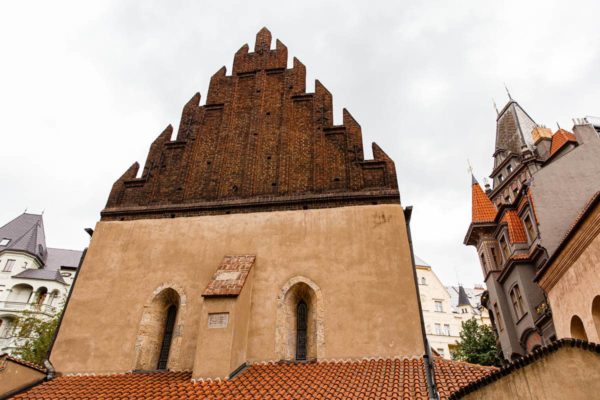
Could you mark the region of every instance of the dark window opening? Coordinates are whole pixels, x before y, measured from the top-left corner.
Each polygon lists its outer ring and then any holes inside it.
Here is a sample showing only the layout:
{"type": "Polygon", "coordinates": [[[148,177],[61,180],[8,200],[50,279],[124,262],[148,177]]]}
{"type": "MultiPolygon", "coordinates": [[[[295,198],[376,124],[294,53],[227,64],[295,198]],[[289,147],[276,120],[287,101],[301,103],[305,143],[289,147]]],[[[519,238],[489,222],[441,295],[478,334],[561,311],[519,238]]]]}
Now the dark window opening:
{"type": "Polygon", "coordinates": [[[170,305],[167,311],[167,315],[164,333],[161,347],[157,369],[160,370],[166,370],[167,366],[168,358],[171,345],[177,311],[176,305],[170,305]]]}
{"type": "Polygon", "coordinates": [[[304,300],[300,300],[297,306],[297,330],[296,353],[296,360],[306,360],[307,354],[307,305],[304,300]]]}

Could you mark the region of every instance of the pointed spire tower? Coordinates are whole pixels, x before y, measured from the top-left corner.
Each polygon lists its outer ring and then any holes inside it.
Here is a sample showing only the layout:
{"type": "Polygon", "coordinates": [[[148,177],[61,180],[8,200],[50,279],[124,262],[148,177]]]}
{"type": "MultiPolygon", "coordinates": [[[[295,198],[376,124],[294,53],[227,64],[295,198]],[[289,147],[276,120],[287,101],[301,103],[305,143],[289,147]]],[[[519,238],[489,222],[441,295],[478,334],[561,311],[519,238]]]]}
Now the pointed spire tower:
{"type": "Polygon", "coordinates": [[[521,106],[518,102],[513,99],[507,89],[509,97],[509,101],[497,115],[496,142],[496,151],[503,150],[518,154],[522,153],[520,152],[524,145],[531,149],[534,143],[531,132],[538,125],[521,106]]]}
{"type": "Polygon", "coordinates": [[[459,307],[464,306],[472,306],[470,302],[467,294],[464,288],[461,284],[459,284],[458,293],[458,305],[459,307]]]}

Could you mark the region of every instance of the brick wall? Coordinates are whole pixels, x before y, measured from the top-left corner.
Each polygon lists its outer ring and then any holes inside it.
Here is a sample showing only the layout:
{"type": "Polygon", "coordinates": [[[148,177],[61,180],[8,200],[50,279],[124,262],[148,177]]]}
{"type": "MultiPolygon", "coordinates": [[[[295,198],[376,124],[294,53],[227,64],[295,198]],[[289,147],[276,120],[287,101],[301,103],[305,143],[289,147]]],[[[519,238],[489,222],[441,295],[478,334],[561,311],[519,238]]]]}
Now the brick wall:
{"type": "Polygon", "coordinates": [[[114,184],[102,217],[106,220],[117,219],[152,218],[269,210],[333,207],[355,204],[398,203],[399,199],[394,163],[377,145],[373,143],[373,160],[364,160],[360,126],[346,109],[343,113],[343,125],[333,125],[332,94],[317,80],[314,93],[305,93],[305,66],[295,58],[291,69],[287,68],[287,48],[277,39],[275,49],[271,51],[271,33],[264,28],[257,34],[254,53],[245,45],[235,54],[232,75],[228,76],[224,67],[211,78],[205,106],[199,106],[200,94],[196,94],[183,108],[181,122],[175,141],[170,141],[174,129],[170,126],[152,143],[141,177],[136,179],[139,167],[136,162],[114,184]]]}

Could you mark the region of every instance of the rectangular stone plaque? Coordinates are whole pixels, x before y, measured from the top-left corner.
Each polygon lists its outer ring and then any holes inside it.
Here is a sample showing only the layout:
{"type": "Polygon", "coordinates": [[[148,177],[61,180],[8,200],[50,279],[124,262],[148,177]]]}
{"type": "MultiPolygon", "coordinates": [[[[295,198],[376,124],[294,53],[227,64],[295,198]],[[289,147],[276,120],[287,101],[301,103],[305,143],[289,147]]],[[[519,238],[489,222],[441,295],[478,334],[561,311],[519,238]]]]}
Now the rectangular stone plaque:
{"type": "Polygon", "coordinates": [[[208,328],[211,329],[226,328],[228,324],[229,317],[229,313],[209,313],[208,316],[208,328]]]}
{"type": "Polygon", "coordinates": [[[216,277],[215,280],[219,281],[228,280],[235,280],[239,279],[241,273],[237,271],[222,271],[224,272],[219,272],[216,277]]]}

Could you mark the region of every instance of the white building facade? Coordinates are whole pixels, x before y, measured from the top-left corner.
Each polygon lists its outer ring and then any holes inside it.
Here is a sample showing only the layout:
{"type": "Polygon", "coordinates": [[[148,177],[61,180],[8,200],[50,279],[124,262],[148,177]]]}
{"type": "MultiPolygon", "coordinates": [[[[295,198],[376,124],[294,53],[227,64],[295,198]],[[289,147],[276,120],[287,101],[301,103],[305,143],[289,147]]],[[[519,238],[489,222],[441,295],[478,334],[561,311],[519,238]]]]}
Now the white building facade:
{"type": "Polygon", "coordinates": [[[462,329],[462,323],[474,317],[481,323],[490,325],[489,315],[485,309],[481,307],[480,296],[486,290],[482,287],[469,288],[446,286],[441,282],[429,264],[415,256],[415,261],[418,285],[427,338],[431,349],[446,359],[451,359],[451,353],[459,340],[459,335],[462,329]]]}
{"type": "Polygon", "coordinates": [[[17,328],[18,319],[28,315],[38,318],[50,318],[61,310],[66,300],[76,274],[82,255],[82,251],[51,248],[46,247],[45,235],[42,215],[24,213],[0,228],[0,353],[12,353],[27,339],[17,328]]]}

